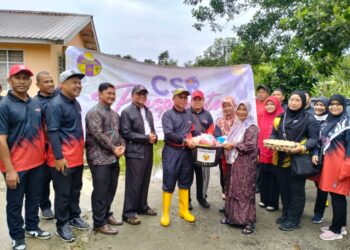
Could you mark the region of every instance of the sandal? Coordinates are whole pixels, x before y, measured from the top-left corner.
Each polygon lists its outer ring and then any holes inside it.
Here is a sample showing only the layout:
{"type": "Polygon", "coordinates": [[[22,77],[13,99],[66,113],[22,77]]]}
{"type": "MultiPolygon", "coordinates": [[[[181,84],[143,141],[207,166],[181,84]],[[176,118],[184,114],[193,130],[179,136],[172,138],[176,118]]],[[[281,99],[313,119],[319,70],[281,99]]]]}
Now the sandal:
{"type": "Polygon", "coordinates": [[[220,223],[223,224],[229,224],[228,220],[226,219],[228,218],[224,218],[220,220],[220,223]]]}
{"type": "Polygon", "coordinates": [[[138,225],[142,222],[141,221],[139,218],[135,217],[131,217],[129,218],[123,218],[123,222],[124,221],[129,224],[132,225],[138,225]]]}
{"type": "Polygon", "coordinates": [[[156,216],[157,214],[158,213],[151,208],[149,208],[145,211],[139,212],[139,214],[143,215],[156,216]]]}
{"type": "Polygon", "coordinates": [[[249,224],[245,226],[242,230],[242,234],[248,235],[253,233],[255,230],[255,225],[253,224],[249,224]]]}

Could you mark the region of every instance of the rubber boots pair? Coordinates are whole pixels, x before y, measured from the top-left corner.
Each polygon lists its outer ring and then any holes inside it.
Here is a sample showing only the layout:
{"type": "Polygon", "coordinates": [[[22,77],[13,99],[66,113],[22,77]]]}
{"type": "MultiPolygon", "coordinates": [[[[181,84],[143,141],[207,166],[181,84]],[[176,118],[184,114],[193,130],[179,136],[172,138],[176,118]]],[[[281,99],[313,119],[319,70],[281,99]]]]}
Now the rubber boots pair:
{"type": "Polygon", "coordinates": [[[189,212],[189,190],[187,189],[180,189],[179,187],[179,211],[178,213],[179,217],[189,222],[193,222],[195,221],[195,217],[189,212]]]}
{"type": "MultiPolygon", "coordinates": [[[[193,222],[195,221],[195,217],[189,212],[189,190],[187,189],[179,189],[179,211],[178,213],[179,217],[189,222],[193,222]]],[[[169,225],[170,223],[170,214],[169,216],[171,202],[172,194],[172,193],[167,192],[163,192],[162,198],[163,202],[163,211],[162,216],[160,220],[160,224],[165,227],[169,225]]]]}

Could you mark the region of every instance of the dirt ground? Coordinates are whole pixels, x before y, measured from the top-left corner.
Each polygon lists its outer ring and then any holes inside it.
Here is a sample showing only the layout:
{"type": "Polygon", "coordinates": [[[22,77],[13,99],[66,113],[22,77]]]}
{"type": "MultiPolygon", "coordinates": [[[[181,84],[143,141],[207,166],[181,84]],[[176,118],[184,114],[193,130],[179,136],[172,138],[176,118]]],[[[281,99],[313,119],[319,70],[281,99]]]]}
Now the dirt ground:
{"type": "MultiPolygon", "coordinates": [[[[199,206],[196,200],[192,201],[194,208],[193,213],[197,219],[196,223],[190,224],[180,219],[177,215],[177,191],[173,195],[171,210],[171,225],[166,228],[161,227],[159,223],[161,212],[161,171],[154,171],[149,192],[149,205],[158,210],[158,216],[140,216],[142,223],[136,226],[126,224],[118,227],[120,233],[115,236],[107,236],[100,234],[95,234],[92,230],[85,232],[75,231],[78,240],[73,243],[65,243],[55,235],[55,221],[41,221],[40,227],[53,233],[53,237],[49,240],[26,239],[29,250],[46,250],[50,249],[79,250],[89,249],[93,250],[112,249],[124,250],[128,249],[139,250],[156,250],[179,249],[185,250],[200,249],[204,250],[215,249],[282,249],[286,250],[315,249],[350,249],[350,235],[345,236],[342,240],[327,242],[319,239],[320,227],[329,224],[332,218],[331,207],[326,209],[325,222],[320,225],[316,225],[311,222],[316,191],[312,182],[307,182],[307,202],[301,225],[302,229],[291,232],[283,232],[278,229],[275,219],[280,216],[281,211],[269,212],[257,206],[257,217],[256,232],[248,236],[242,235],[241,229],[219,224],[222,217],[218,210],[223,204],[220,193],[219,176],[218,168],[212,168],[208,197],[210,204],[210,209],[205,209],[199,206]]],[[[6,199],[6,190],[3,178],[0,179],[0,250],[11,249],[11,244],[7,229],[5,209],[6,199]]],[[[90,199],[92,184],[89,174],[85,174],[81,200],[82,215],[92,226],[90,199]]],[[[120,177],[117,193],[113,206],[113,211],[119,219],[121,215],[124,195],[124,177],[120,177]]],[[[195,188],[192,189],[192,196],[194,197],[195,188]]],[[[260,198],[257,194],[257,204],[260,198]]],[[[348,205],[348,214],[350,210],[348,205]]]]}

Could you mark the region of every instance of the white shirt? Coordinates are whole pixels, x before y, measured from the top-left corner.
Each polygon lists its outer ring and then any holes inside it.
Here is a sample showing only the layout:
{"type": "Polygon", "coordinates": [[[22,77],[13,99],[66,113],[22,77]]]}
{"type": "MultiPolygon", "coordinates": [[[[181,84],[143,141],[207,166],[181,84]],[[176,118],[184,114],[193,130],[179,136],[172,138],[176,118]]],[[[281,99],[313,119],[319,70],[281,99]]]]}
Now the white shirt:
{"type": "Polygon", "coordinates": [[[145,108],[140,108],[142,118],[144,123],[145,133],[147,135],[151,133],[151,129],[148,121],[146,117],[146,112],[145,108]]]}

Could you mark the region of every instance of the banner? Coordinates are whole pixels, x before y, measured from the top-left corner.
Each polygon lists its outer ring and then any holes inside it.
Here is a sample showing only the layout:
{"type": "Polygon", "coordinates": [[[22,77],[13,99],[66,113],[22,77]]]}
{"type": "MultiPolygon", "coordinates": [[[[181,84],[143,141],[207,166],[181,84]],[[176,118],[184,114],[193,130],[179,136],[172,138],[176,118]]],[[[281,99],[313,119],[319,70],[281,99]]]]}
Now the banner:
{"type": "Polygon", "coordinates": [[[256,117],[255,99],[253,75],[250,65],[238,65],[222,67],[173,67],[148,64],[142,63],[84,49],[70,46],[66,51],[66,68],[79,71],[87,76],[82,80],[83,89],[78,99],[82,108],[82,114],[84,119],[83,124],[85,123],[85,115],[92,107],[98,103],[98,87],[101,82],[110,82],[115,86],[117,98],[112,108],[120,114],[131,102],[131,91],[134,86],[140,84],[145,86],[149,90],[147,105],[153,114],[157,134],[161,140],[164,137],[161,125],[161,119],[164,112],[172,108],[173,105],[171,92],[177,88],[182,88],[187,89],[191,93],[195,90],[200,89],[205,95],[205,109],[212,114],[214,121],[222,115],[221,102],[225,96],[231,96],[235,97],[236,101],[247,100],[251,102],[254,117],[256,117]]]}

